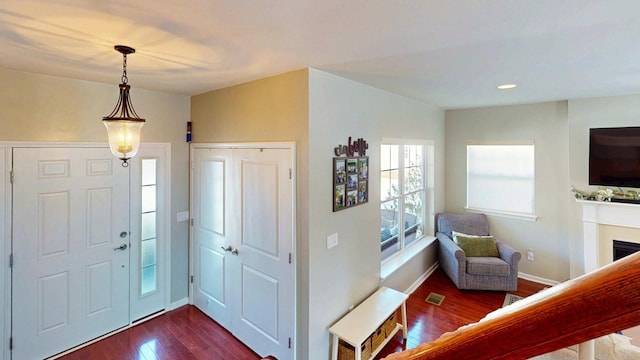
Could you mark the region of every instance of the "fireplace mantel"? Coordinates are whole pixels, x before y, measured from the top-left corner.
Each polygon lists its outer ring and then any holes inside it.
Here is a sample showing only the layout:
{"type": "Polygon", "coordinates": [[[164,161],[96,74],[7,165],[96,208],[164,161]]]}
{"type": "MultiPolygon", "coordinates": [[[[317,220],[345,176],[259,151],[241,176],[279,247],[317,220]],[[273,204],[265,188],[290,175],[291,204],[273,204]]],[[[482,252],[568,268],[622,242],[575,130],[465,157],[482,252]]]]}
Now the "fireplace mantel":
{"type": "Polygon", "coordinates": [[[599,225],[606,225],[619,226],[640,229],[640,205],[636,204],[609,202],[581,200],[576,201],[582,205],[583,213],[584,261],[585,272],[593,271],[599,267],[599,225]]]}

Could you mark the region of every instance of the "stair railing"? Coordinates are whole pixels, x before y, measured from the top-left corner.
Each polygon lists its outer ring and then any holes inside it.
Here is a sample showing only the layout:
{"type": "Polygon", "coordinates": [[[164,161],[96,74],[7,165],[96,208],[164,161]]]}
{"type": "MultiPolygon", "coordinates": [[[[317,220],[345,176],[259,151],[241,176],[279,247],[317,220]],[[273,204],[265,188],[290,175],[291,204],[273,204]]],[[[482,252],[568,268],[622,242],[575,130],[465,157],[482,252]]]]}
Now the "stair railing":
{"type": "Polygon", "coordinates": [[[592,272],[549,288],[490,314],[479,322],[462,327],[453,332],[446,333],[433,342],[422,344],[415,348],[386,356],[387,360],[449,359],[456,360],[476,360],[525,359],[550,352],[632,327],[640,324],[640,251],[592,272]]]}

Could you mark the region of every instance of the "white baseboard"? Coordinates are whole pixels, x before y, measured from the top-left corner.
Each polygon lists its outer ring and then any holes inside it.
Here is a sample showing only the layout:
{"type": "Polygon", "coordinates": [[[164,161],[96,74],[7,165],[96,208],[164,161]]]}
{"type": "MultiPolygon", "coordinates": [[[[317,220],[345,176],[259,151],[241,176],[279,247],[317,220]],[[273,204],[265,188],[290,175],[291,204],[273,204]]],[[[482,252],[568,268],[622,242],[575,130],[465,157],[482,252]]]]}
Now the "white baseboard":
{"type": "Polygon", "coordinates": [[[171,311],[183,306],[189,304],[189,300],[188,297],[186,297],[177,301],[173,302],[168,306],[167,311],[171,311]]]}
{"type": "Polygon", "coordinates": [[[413,283],[409,288],[404,291],[405,294],[411,294],[425,281],[432,275],[439,266],[439,262],[435,262],[432,266],[413,283]]]}
{"type": "Polygon", "coordinates": [[[547,285],[552,286],[558,285],[560,282],[553,280],[540,277],[528,274],[521,272],[519,272],[517,277],[527,280],[547,285]]]}

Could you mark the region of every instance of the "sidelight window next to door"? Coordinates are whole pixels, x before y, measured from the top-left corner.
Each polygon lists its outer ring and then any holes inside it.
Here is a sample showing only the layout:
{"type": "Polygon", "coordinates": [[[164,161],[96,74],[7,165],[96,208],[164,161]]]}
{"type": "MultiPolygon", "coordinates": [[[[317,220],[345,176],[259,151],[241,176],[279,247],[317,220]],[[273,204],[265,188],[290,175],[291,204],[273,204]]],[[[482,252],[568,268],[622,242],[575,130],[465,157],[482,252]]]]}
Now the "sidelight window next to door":
{"type": "Polygon", "coordinates": [[[157,239],[156,235],[157,207],[156,197],[157,191],[157,184],[156,159],[142,159],[141,164],[141,236],[140,267],[140,296],[142,297],[156,292],[158,288],[157,279],[157,239]]]}

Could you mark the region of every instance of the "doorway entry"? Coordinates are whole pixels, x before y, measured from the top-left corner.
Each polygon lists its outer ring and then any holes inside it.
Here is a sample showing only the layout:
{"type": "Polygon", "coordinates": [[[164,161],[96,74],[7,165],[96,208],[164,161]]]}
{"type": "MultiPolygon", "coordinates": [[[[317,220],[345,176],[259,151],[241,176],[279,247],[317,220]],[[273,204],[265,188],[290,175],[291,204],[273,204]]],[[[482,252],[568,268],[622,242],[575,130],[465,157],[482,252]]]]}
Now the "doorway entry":
{"type": "Polygon", "coordinates": [[[261,356],[273,355],[280,359],[294,359],[294,309],[295,178],[295,145],[291,143],[243,144],[192,144],[191,213],[193,217],[191,234],[192,282],[190,289],[193,304],[224,327],[261,356]]]}
{"type": "Polygon", "coordinates": [[[156,222],[143,224],[144,185],[155,186],[153,195],[147,194],[146,202],[162,206],[166,197],[164,173],[168,160],[165,152],[157,157],[150,150],[152,163],[147,163],[147,176],[143,172],[144,151],[141,146],[141,157],[133,159],[129,168],[123,168],[105,145],[64,145],[59,147],[43,146],[11,147],[11,251],[13,262],[11,270],[11,357],[18,359],[46,358],[130,325],[134,319],[164,310],[168,300],[165,267],[166,228],[162,217],[156,222]],[[145,263],[154,260],[152,281],[145,281],[145,263]],[[146,250],[145,240],[153,238],[153,252],[146,250]],[[151,178],[155,180],[146,185],[142,182],[151,178]],[[141,233],[154,235],[143,239],[141,233]]]}

